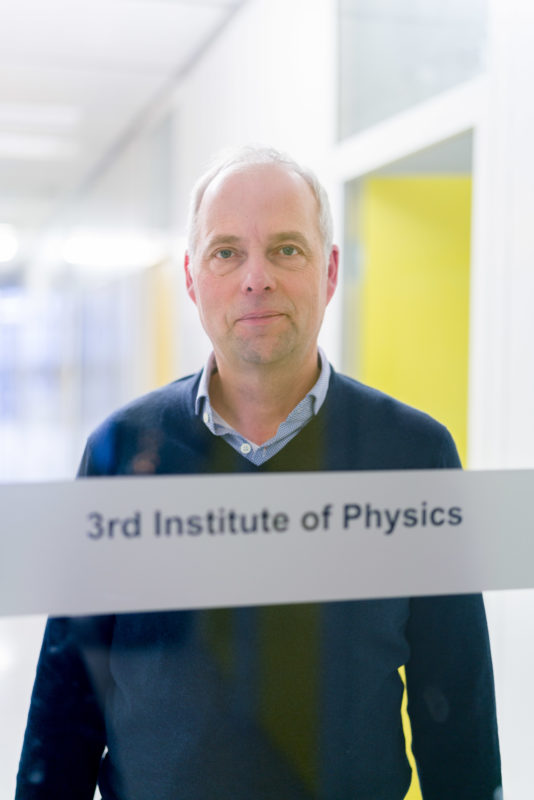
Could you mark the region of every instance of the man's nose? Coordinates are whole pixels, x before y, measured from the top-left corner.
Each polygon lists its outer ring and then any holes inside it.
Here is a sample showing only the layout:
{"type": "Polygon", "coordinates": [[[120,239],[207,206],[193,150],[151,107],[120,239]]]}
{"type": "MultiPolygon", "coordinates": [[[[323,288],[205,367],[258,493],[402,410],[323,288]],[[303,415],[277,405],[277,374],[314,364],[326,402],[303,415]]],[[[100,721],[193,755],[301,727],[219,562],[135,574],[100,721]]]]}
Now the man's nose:
{"type": "Polygon", "coordinates": [[[265,256],[257,254],[251,255],[246,259],[242,285],[242,291],[249,293],[259,293],[271,291],[276,288],[276,282],[273,267],[265,256]]]}

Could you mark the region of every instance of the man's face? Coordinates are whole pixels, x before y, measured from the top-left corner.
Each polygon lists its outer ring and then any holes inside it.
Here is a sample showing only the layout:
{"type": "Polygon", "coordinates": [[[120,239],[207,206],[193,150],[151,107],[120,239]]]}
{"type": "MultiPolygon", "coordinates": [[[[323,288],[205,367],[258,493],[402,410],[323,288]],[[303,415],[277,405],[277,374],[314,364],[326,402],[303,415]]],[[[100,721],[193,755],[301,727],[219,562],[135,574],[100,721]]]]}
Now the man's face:
{"type": "Polygon", "coordinates": [[[254,364],[303,364],[315,355],[317,338],[325,308],[336,287],[338,253],[335,247],[326,264],[323,245],[319,231],[317,202],[307,182],[298,175],[279,166],[270,164],[250,166],[221,173],[207,188],[199,210],[197,243],[191,263],[186,255],[186,275],[188,291],[198,308],[201,321],[213,345],[218,364],[236,368],[254,364]]]}

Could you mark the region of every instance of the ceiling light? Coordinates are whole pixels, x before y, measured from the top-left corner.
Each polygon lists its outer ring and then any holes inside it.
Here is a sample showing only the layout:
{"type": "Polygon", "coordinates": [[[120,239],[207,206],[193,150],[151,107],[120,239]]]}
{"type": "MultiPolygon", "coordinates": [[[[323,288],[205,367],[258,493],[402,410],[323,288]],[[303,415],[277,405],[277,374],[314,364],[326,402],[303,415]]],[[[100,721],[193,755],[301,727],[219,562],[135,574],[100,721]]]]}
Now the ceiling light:
{"type": "Polygon", "coordinates": [[[35,160],[51,161],[56,160],[62,161],[71,160],[79,154],[79,147],[75,141],[54,136],[8,133],[0,133],[0,159],[35,160]]]}
{"type": "Polygon", "coordinates": [[[32,128],[41,131],[45,128],[49,131],[62,132],[70,132],[78,126],[81,120],[81,110],[78,106],[42,103],[25,104],[21,103],[0,103],[0,127],[6,128],[32,128]]]}
{"type": "Polygon", "coordinates": [[[148,267],[164,259],[168,251],[162,237],[152,233],[140,234],[132,232],[122,232],[110,233],[81,230],[72,234],[66,241],[63,248],[63,259],[70,264],[92,272],[130,272],[148,267]]]}

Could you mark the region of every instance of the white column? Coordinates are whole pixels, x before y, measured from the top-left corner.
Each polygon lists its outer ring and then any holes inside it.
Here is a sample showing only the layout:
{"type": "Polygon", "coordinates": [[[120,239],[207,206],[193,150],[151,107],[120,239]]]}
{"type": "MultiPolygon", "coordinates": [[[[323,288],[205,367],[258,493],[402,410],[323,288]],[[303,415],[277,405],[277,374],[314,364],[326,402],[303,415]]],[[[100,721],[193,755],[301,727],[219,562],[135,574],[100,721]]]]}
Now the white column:
{"type": "MultiPolygon", "coordinates": [[[[484,113],[475,134],[470,362],[469,463],[471,468],[534,467],[534,167],[534,5],[527,0],[490,0],[490,20],[488,50],[488,89],[484,113]]],[[[534,592],[530,591],[491,593],[486,599],[494,659],[503,766],[504,799],[521,800],[531,795],[534,782],[534,679],[534,592]]],[[[522,525],[522,519],[510,519],[510,526],[522,525]]]]}
{"type": "Polygon", "coordinates": [[[471,467],[534,467],[534,316],[532,309],[534,288],[534,6],[526,0],[491,0],[488,58],[488,91],[484,113],[475,134],[470,363],[469,453],[471,467]]]}

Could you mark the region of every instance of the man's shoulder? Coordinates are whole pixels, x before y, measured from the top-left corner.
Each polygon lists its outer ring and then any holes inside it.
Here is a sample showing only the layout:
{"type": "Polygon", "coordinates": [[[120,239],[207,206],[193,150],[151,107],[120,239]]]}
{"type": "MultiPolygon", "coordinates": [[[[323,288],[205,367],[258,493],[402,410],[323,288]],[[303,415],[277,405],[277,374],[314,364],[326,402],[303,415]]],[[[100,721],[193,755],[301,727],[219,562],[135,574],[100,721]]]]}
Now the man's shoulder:
{"type": "Polygon", "coordinates": [[[200,377],[199,373],[179,379],[131,401],[110,414],[89,436],[79,471],[79,475],[98,474],[113,474],[130,470],[129,465],[136,461],[140,471],[151,471],[149,461],[160,462],[163,443],[170,442],[179,435],[183,439],[192,428],[190,423],[194,416],[196,394],[200,377]]]}
{"type": "Polygon", "coordinates": [[[188,414],[194,413],[194,405],[200,376],[199,372],[178,379],[132,400],[111,413],[97,429],[95,433],[103,427],[108,427],[112,425],[123,425],[150,424],[162,422],[164,415],[168,412],[188,414]]]}
{"type": "Polygon", "coordinates": [[[427,413],[412,406],[380,390],[365,384],[347,375],[332,371],[331,387],[334,401],[343,404],[357,405],[360,412],[373,414],[385,418],[390,418],[393,422],[401,421],[405,424],[440,429],[445,428],[440,422],[427,413]]]}
{"type": "Polygon", "coordinates": [[[330,386],[331,393],[330,406],[332,419],[338,420],[338,429],[343,431],[343,435],[353,436],[358,442],[358,446],[369,452],[380,454],[391,454],[393,463],[396,467],[398,458],[402,464],[408,458],[413,461],[412,467],[441,466],[460,466],[455,444],[447,427],[427,413],[399,400],[384,392],[362,383],[346,375],[333,371],[330,386]]]}

